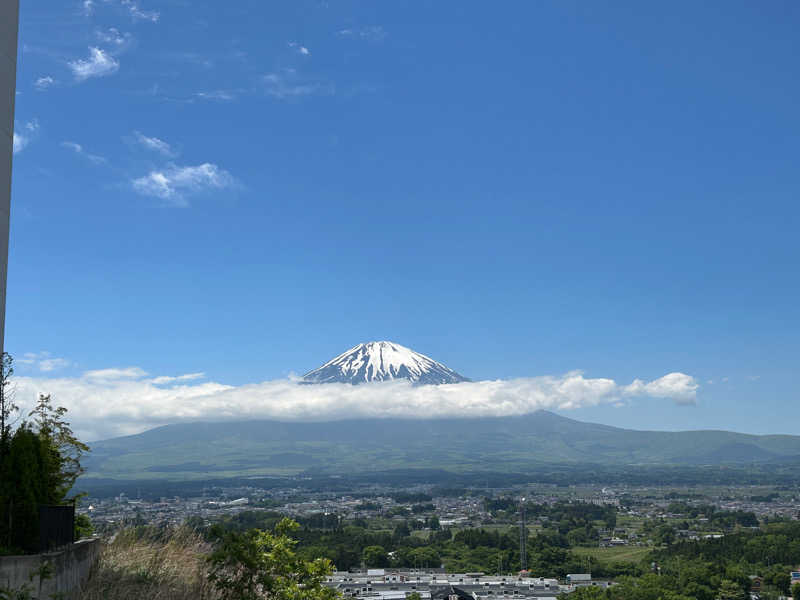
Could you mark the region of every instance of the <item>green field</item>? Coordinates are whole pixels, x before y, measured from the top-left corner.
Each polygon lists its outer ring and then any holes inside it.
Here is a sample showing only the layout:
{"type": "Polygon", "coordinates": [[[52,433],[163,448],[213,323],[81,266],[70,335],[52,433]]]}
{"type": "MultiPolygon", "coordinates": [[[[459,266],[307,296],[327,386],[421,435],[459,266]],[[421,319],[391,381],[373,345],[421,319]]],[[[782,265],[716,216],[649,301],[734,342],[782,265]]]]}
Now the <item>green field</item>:
{"type": "Polygon", "coordinates": [[[590,556],[598,560],[605,562],[629,562],[636,563],[643,559],[651,550],[651,548],[634,546],[620,546],[616,547],[578,547],[572,548],[572,552],[580,556],[590,556]]]}

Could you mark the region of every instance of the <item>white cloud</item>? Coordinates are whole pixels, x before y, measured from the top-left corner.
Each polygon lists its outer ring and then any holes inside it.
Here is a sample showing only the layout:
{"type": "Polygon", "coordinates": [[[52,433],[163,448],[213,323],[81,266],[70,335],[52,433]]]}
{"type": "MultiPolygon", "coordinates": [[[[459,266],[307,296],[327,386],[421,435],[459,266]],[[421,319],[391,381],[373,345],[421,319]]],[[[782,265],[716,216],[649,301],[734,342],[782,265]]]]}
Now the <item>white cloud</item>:
{"type": "Polygon", "coordinates": [[[155,23],[159,20],[160,14],[156,11],[147,11],[140,8],[137,2],[133,0],[120,0],[121,4],[126,7],[131,16],[136,20],[147,20],[155,23]]]}
{"type": "Polygon", "coordinates": [[[673,372],[650,382],[645,382],[638,379],[624,388],[625,394],[631,396],[646,396],[658,398],[670,398],[681,404],[694,404],[696,399],[696,392],[699,386],[695,378],[679,372],[673,372]]]}
{"type": "Polygon", "coordinates": [[[47,358],[40,361],[39,366],[40,370],[44,372],[50,372],[68,367],[73,364],[68,359],[55,357],[57,358],[47,358]]]}
{"type": "Polygon", "coordinates": [[[21,368],[28,368],[37,369],[42,372],[51,372],[65,368],[73,365],[72,361],[64,358],[56,357],[52,357],[50,352],[44,351],[34,353],[30,352],[23,354],[22,358],[15,359],[15,363],[22,366],[21,368]]]}
{"type": "MultiPolygon", "coordinates": [[[[144,20],[153,22],[157,22],[161,15],[156,11],[143,10],[135,0],[119,0],[119,5],[125,9],[134,20],[144,20]]],[[[82,0],[82,12],[87,16],[91,16],[94,12],[97,5],[97,0],[82,0]]],[[[102,0],[106,4],[110,4],[115,3],[115,0],[102,0]]]]}
{"type": "Polygon", "coordinates": [[[114,73],[119,69],[120,63],[106,51],[96,47],[89,47],[89,55],[87,59],[81,59],[68,62],[68,65],[72,71],[74,76],[77,81],[84,81],[89,78],[106,76],[114,73]]]}
{"type": "Polygon", "coordinates": [[[132,37],[130,33],[122,33],[116,28],[113,27],[106,30],[98,30],[94,33],[99,41],[116,47],[118,51],[119,51],[129,45],[132,40],[132,37]]]}
{"type": "Polygon", "coordinates": [[[291,421],[318,421],[368,417],[378,418],[397,417],[407,418],[478,417],[523,415],[539,409],[564,410],[603,405],[616,406],[626,397],[637,396],[669,399],[682,404],[694,396],[698,387],[693,377],[678,372],[650,382],[635,381],[632,385],[621,385],[610,379],[584,377],[579,371],[563,375],[430,386],[414,386],[405,381],[382,382],[355,386],[344,384],[302,385],[292,378],[238,386],[196,381],[202,374],[151,377],[139,367],[90,371],[79,377],[46,379],[25,377],[16,377],[17,400],[22,405],[32,405],[38,392],[52,393],[55,402],[68,408],[70,420],[78,434],[89,440],[134,433],[165,424],[192,420],[273,419],[291,421]]]}
{"type": "Polygon", "coordinates": [[[13,143],[12,148],[14,154],[21,152],[28,144],[28,140],[26,137],[15,132],[13,135],[13,143]]]}
{"type": "Polygon", "coordinates": [[[54,78],[50,76],[44,76],[38,78],[34,83],[34,87],[39,91],[44,91],[51,87],[55,82],[54,78]]]}
{"type": "Polygon", "coordinates": [[[231,101],[237,99],[237,92],[232,90],[212,90],[214,91],[198,92],[194,95],[200,99],[219,101],[231,101]]]}
{"type": "Polygon", "coordinates": [[[13,135],[12,150],[15,154],[20,152],[26,148],[33,140],[38,132],[39,128],[39,124],[37,119],[33,119],[20,127],[18,131],[14,131],[13,135]]]}
{"type": "Polygon", "coordinates": [[[63,141],[60,145],[65,148],[70,150],[84,157],[92,163],[96,165],[105,164],[107,163],[107,159],[98,155],[86,152],[84,148],[80,144],[70,141],[63,141]]]}
{"type": "Polygon", "coordinates": [[[188,193],[198,193],[211,189],[224,189],[234,187],[236,182],[232,175],[214,164],[207,163],[195,166],[185,166],[169,165],[161,170],[155,170],[132,181],[133,188],[138,192],[145,195],[152,196],[165,200],[176,206],[188,206],[184,195],[188,193]]]}
{"type": "Polygon", "coordinates": [[[205,378],[205,373],[201,372],[193,373],[176,376],[159,376],[154,378],[150,380],[152,384],[160,385],[181,381],[187,381],[205,378]]]}
{"type": "Polygon", "coordinates": [[[88,371],[83,374],[83,378],[90,381],[111,383],[123,380],[134,380],[139,379],[147,375],[147,372],[138,367],[128,367],[126,368],[112,368],[88,371]]]}
{"type": "Polygon", "coordinates": [[[382,26],[366,26],[368,27],[354,28],[347,28],[337,31],[337,36],[348,38],[359,38],[367,41],[378,42],[383,40],[387,35],[387,33],[382,26]]]}
{"type": "Polygon", "coordinates": [[[288,42],[288,47],[295,49],[299,53],[306,56],[310,55],[310,52],[308,48],[296,42],[288,42]]]}
{"type": "Polygon", "coordinates": [[[262,77],[262,81],[264,86],[265,91],[268,95],[278,99],[288,99],[317,94],[331,94],[335,92],[333,86],[312,82],[305,82],[299,80],[294,70],[286,70],[285,74],[275,73],[270,73],[262,77]]]}
{"type": "Polygon", "coordinates": [[[145,136],[140,131],[134,131],[134,137],[137,143],[146,149],[154,151],[166,157],[175,157],[177,154],[168,143],[158,138],[145,136]]]}
{"type": "Polygon", "coordinates": [[[61,146],[70,149],[79,154],[83,152],[83,149],[81,145],[74,142],[66,141],[65,141],[61,143],[61,146]]]}

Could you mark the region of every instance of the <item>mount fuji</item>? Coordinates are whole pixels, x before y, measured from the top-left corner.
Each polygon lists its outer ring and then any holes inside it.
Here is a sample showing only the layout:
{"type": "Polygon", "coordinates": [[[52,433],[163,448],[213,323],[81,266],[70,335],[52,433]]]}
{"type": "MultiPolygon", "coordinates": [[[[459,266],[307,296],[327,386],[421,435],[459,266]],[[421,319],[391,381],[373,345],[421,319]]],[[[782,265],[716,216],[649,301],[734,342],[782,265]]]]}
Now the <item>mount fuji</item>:
{"type": "Polygon", "coordinates": [[[442,364],[430,358],[394,342],[386,341],[375,341],[357,345],[331,360],[320,367],[307,373],[301,380],[305,383],[344,383],[355,384],[402,379],[410,380],[416,384],[444,384],[465,382],[470,380],[442,364]]]}

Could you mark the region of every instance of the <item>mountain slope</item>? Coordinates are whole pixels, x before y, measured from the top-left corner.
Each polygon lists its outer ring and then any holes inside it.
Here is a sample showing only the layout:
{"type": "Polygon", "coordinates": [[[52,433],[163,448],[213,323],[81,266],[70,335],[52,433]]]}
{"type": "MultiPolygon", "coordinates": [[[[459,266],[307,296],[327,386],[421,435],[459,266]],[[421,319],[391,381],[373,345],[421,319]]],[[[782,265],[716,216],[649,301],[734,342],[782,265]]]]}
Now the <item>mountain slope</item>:
{"type": "Polygon", "coordinates": [[[400,379],[407,379],[419,384],[440,384],[464,382],[469,380],[446,366],[399,344],[387,341],[378,341],[359,344],[305,375],[302,380],[306,383],[348,383],[353,384],[400,379]]]}
{"type": "Polygon", "coordinates": [[[312,469],[333,474],[360,473],[402,468],[428,468],[459,472],[487,471],[522,472],[543,465],[565,464],[642,465],[707,465],[769,463],[797,460],[800,455],[800,436],[759,436],[721,431],[654,432],[629,430],[578,421],[543,411],[519,417],[421,420],[405,419],[366,419],[319,423],[290,423],[262,421],[168,425],[133,436],[95,442],[87,464],[89,477],[191,479],[213,476],[288,475],[312,469]]]}

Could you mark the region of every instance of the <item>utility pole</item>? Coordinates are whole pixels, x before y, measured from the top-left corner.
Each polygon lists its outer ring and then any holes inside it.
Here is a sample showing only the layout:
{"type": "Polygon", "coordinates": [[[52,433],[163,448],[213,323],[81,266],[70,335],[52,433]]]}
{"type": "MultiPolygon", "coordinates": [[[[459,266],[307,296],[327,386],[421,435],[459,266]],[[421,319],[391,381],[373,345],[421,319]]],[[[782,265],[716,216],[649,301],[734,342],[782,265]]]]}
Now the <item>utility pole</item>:
{"type": "Polygon", "coordinates": [[[10,203],[14,129],[14,114],[16,91],[16,74],[18,35],[19,0],[1,0],[0,5],[0,357],[4,350],[4,340],[9,232],[10,203]]]}

